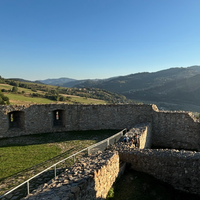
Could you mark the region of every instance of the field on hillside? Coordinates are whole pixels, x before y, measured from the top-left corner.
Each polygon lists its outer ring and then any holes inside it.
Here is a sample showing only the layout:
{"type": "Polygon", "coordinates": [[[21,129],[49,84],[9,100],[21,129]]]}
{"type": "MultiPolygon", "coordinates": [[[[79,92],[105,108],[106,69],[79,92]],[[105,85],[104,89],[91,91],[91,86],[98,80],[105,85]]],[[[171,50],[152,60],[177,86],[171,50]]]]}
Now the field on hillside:
{"type": "Polygon", "coordinates": [[[55,103],[55,101],[44,98],[36,97],[29,97],[19,94],[7,93],[9,94],[4,94],[8,97],[9,97],[11,105],[12,104],[31,104],[35,103],[40,104],[44,104],[55,103]]]}
{"type": "MultiPolygon", "coordinates": [[[[58,103],[64,103],[71,104],[75,103],[88,104],[104,104],[107,102],[103,100],[89,98],[72,95],[60,94],[61,96],[68,97],[65,101],[59,101],[51,100],[46,98],[40,97],[36,97],[32,95],[38,93],[44,95],[45,93],[44,91],[36,90],[38,91],[34,92],[30,89],[29,89],[18,87],[18,91],[14,93],[12,92],[11,91],[13,87],[13,86],[6,84],[0,84],[0,90],[2,90],[3,89],[8,91],[2,93],[6,96],[9,97],[11,105],[12,104],[33,104],[35,103],[39,104],[58,103]]],[[[50,91],[50,89],[55,89],[55,87],[51,86],[45,86],[48,87],[50,91]]]]}

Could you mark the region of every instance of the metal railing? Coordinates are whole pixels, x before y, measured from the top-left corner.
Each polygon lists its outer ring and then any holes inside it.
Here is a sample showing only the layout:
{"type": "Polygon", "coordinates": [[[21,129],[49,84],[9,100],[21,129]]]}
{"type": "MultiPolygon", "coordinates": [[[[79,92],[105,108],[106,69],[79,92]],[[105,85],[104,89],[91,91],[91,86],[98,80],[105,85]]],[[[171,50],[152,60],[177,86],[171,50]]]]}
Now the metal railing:
{"type": "Polygon", "coordinates": [[[87,151],[87,154],[93,154],[99,151],[104,151],[110,144],[114,144],[114,143],[118,142],[122,135],[123,136],[127,131],[126,127],[125,129],[124,129],[116,134],[102,141],[88,147],[83,149],[80,151],[64,159],[63,159],[47,168],[34,176],[25,181],[11,190],[7,192],[1,196],[0,195],[0,199],[7,196],[9,194],[16,190],[22,186],[26,184],[27,184],[27,195],[31,194],[30,193],[30,181],[35,178],[44,173],[45,172],[46,172],[52,168],[54,168],[54,178],[56,178],[57,174],[57,170],[56,166],[61,163],[71,158],[73,158],[73,163],[75,163],[77,155],[83,153],[81,152],[87,151]]]}
{"type": "Polygon", "coordinates": [[[127,129],[123,129],[123,130],[116,134],[104,140],[102,140],[102,141],[88,147],[88,154],[91,154],[96,153],[96,152],[105,150],[108,146],[117,142],[118,142],[122,135],[123,136],[127,131],[127,129]]]}

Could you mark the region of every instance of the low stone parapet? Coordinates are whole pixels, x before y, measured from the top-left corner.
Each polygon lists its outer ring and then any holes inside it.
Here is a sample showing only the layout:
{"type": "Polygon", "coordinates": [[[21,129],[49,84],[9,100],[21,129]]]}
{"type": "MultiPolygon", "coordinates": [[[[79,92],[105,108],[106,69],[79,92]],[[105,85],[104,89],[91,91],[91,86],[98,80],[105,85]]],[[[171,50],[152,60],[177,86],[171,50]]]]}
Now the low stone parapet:
{"type": "Polygon", "coordinates": [[[58,199],[66,200],[70,199],[71,200],[76,200],[81,199],[79,200],[90,199],[90,200],[97,199],[105,199],[109,190],[115,181],[117,176],[119,175],[119,157],[117,152],[105,151],[105,152],[94,155],[89,156],[82,159],[77,163],[70,168],[68,168],[65,172],[61,174],[55,179],[45,184],[40,186],[39,188],[23,199],[30,200],[47,199],[51,199],[60,200],[58,199]]]}

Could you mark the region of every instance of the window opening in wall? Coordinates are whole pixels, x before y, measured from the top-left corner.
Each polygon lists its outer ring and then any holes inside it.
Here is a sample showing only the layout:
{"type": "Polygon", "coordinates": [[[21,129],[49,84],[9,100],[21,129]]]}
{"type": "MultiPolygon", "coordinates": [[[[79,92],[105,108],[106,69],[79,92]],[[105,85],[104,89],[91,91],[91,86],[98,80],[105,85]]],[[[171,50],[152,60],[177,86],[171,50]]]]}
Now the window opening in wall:
{"type": "Polygon", "coordinates": [[[59,113],[60,112],[56,111],[56,120],[59,120],[59,113]]]}
{"type": "Polygon", "coordinates": [[[20,129],[24,128],[24,112],[22,111],[15,111],[11,112],[8,114],[9,118],[9,128],[22,128],[20,129]]]}
{"type": "Polygon", "coordinates": [[[11,124],[14,120],[13,117],[13,113],[11,113],[10,120],[11,124]]]}
{"type": "Polygon", "coordinates": [[[60,126],[64,126],[64,110],[57,110],[53,111],[53,126],[57,126],[55,127],[60,126]]]}

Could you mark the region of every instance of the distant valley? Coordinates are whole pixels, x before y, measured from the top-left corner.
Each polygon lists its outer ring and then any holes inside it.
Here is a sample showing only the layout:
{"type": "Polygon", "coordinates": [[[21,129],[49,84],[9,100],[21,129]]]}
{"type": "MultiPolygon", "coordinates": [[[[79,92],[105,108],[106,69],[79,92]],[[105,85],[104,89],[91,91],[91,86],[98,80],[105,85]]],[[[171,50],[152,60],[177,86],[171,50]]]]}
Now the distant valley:
{"type": "MultiPolygon", "coordinates": [[[[200,66],[196,65],[197,66],[193,66],[185,68],[182,67],[178,68],[170,68],[168,69],[150,73],[148,72],[144,72],[132,74],[126,76],[112,77],[108,79],[82,80],[78,80],[70,79],[66,78],[66,83],[63,78],[59,79],[47,79],[51,81],[51,85],[55,85],[65,87],[88,88],[96,88],[103,89],[119,94],[126,96],[127,98],[138,102],[153,103],[157,104],[161,108],[173,110],[196,110],[200,113],[200,66]]],[[[42,82],[47,84],[47,80],[45,80],[40,82],[42,82]]]]}
{"type": "MultiPolygon", "coordinates": [[[[155,103],[160,109],[175,110],[182,110],[195,111],[200,112],[200,66],[196,65],[185,68],[182,67],[178,68],[170,68],[168,69],[150,73],[146,72],[131,74],[124,76],[113,77],[106,79],[92,79],[78,80],[71,78],[63,78],[53,79],[39,80],[33,82],[35,83],[41,83],[55,86],[59,87],[74,88],[96,88],[107,91],[113,92],[123,96],[136,102],[151,103],[155,103]]],[[[11,79],[14,80],[23,81],[22,79],[11,79]]],[[[28,82],[29,81],[25,80],[24,81],[28,82]]]]}

